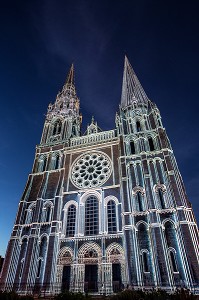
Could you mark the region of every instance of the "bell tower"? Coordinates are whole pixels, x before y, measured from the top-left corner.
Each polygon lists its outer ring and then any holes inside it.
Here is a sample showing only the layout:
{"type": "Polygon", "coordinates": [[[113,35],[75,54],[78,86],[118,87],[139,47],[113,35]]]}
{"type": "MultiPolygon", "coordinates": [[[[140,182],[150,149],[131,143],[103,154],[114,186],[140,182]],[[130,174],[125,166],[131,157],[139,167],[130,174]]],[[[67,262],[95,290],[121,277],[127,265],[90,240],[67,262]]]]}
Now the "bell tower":
{"type": "Polygon", "coordinates": [[[61,92],[58,93],[54,104],[49,104],[45,122],[42,136],[41,140],[41,144],[52,144],[61,142],[66,141],[72,137],[76,137],[80,136],[81,117],[79,113],[79,100],[77,96],[75,87],[74,78],[74,66],[73,63],[68,74],[66,82],[63,87],[61,92]]]}

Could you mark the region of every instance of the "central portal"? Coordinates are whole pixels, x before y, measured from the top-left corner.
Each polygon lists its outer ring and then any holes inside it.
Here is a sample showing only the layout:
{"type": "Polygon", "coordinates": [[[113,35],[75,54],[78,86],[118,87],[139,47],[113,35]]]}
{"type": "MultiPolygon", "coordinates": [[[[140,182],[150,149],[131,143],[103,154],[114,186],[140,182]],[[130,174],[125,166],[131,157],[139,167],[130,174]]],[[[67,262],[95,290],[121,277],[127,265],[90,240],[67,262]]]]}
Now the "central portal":
{"type": "Polygon", "coordinates": [[[98,265],[85,265],[85,281],[84,288],[85,292],[97,292],[98,290],[98,265]]]}

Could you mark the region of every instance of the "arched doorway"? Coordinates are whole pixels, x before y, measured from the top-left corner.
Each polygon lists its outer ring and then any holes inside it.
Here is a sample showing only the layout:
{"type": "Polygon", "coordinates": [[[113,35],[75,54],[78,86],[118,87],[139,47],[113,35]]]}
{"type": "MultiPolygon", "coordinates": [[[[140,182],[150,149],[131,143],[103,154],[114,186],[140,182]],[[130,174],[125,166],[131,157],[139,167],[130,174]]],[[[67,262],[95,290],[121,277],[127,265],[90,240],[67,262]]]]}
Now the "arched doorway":
{"type": "Polygon", "coordinates": [[[99,246],[95,243],[87,243],[82,246],[79,250],[78,257],[78,261],[80,264],[84,264],[85,268],[84,269],[84,291],[87,292],[99,292],[99,286],[101,282],[101,250],[99,246]]]}

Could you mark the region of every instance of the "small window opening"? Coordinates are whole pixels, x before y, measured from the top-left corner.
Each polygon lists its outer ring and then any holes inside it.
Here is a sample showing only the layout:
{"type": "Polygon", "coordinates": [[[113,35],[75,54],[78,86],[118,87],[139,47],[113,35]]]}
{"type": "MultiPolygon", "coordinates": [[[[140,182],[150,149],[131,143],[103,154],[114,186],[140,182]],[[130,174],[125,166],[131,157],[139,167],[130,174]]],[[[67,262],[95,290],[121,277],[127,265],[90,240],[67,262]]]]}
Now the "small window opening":
{"type": "Polygon", "coordinates": [[[148,260],[148,256],[146,252],[143,252],[143,256],[142,254],[143,260],[143,271],[145,272],[149,272],[148,260]]]}
{"type": "Polygon", "coordinates": [[[143,205],[142,200],[142,196],[140,191],[138,191],[137,194],[138,207],[139,211],[143,211],[143,205]]]}
{"type": "Polygon", "coordinates": [[[178,271],[175,258],[173,251],[170,251],[170,259],[173,271],[174,272],[178,272],[178,271]]]}
{"type": "Polygon", "coordinates": [[[139,121],[137,121],[136,124],[137,132],[140,132],[141,130],[141,125],[139,121]]]}
{"type": "Polygon", "coordinates": [[[158,189],[158,194],[160,202],[161,208],[163,208],[164,210],[165,206],[163,192],[161,188],[158,189]]]}
{"type": "Polygon", "coordinates": [[[23,277],[22,276],[24,264],[24,260],[21,261],[20,269],[19,278],[23,277]]]}
{"type": "Polygon", "coordinates": [[[39,258],[38,265],[37,277],[40,277],[41,270],[42,260],[40,259],[39,258]]]}

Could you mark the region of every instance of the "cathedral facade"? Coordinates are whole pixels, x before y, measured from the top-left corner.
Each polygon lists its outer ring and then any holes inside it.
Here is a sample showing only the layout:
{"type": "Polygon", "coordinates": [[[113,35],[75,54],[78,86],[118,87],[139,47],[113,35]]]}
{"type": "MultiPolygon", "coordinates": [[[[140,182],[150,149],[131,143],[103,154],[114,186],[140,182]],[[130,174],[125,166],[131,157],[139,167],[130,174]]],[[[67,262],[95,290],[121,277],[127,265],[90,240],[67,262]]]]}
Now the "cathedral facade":
{"type": "Polygon", "coordinates": [[[14,227],[8,246],[0,281],[1,289],[9,290],[13,289],[21,293],[30,293],[36,291],[54,294],[66,289],[75,292],[79,291],[101,294],[110,294],[124,288],[161,288],[172,292],[179,287],[187,288],[195,293],[199,293],[199,240],[198,229],[190,203],[187,198],[183,183],[171,145],[162,122],[160,113],[156,105],[149,100],[127,58],[125,57],[121,103],[115,119],[115,130],[101,131],[93,117],[84,135],[80,133],[82,118],[79,111],[79,100],[77,96],[74,81],[74,69],[72,65],[63,89],[57,96],[54,104],[49,104],[40,144],[37,147],[32,171],[29,175],[25,189],[20,202],[14,227]]]}

